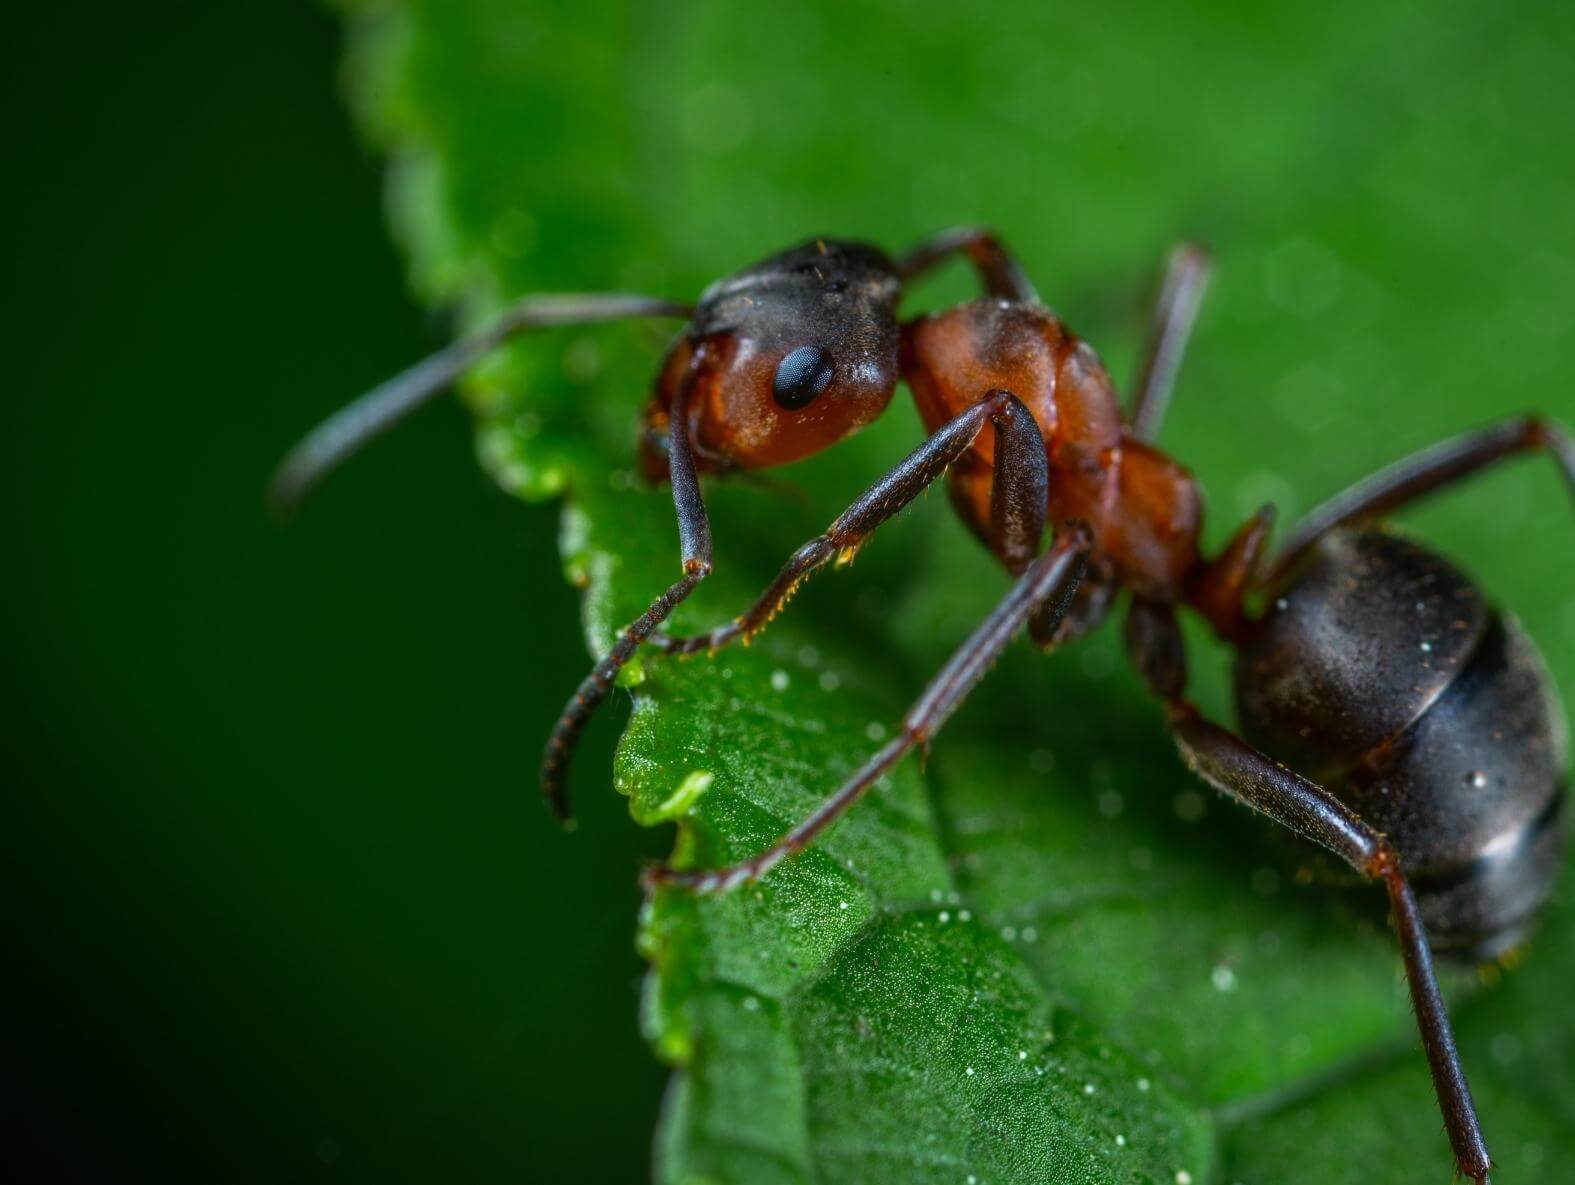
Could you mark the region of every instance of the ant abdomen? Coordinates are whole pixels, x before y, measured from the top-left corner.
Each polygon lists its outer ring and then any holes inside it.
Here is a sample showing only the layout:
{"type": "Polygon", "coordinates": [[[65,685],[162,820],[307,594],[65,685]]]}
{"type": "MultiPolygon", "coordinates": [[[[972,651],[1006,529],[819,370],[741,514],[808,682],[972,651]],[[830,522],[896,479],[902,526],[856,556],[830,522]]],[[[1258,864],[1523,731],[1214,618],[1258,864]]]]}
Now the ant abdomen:
{"type": "Polygon", "coordinates": [[[1371,528],[1336,532],[1309,556],[1272,603],[1239,654],[1235,683],[1244,734],[1261,748],[1330,789],[1393,844],[1412,883],[1434,948],[1464,961],[1492,958],[1520,941],[1549,893],[1561,861],[1564,837],[1564,715],[1539,654],[1514,619],[1490,607],[1469,577],[1432,552],[1388,531],[1371,528]]]}

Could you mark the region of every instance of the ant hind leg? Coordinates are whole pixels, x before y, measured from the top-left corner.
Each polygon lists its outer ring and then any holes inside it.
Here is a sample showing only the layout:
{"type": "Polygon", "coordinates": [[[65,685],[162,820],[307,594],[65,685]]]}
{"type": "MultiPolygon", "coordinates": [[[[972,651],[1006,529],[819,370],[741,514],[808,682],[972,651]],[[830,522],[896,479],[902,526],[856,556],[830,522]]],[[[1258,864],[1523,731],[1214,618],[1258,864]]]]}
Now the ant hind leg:
{"type": "Polygon", "coordinates": [[[1184,695],[1186,676],[1183,642],[1171,608],[1140,600],[1134,602],[1127,623],[1127,645],[1135,666],[1150,687],[1165,703],[1168,725],[1187,765],[1207,782],[1239,802],[1327,849],[1368,879],[1381,881],[1387,892],[1417,1022],[1455,1162],[1478,1185],[1486,1185],[1491,1164],[1433,966],[1431,953],[1412,889],[1401,868],[1399,857],[1385,838],[1326,789],[1279,764],[1231,732],[1207,720],[1184,695]]]}
{"type": "Polygon", "coordinates": [[[1342,491],[1313,510],[1292,531],[1267,575],[1266,583],[1274,583],[1327,534],[1343,526],[1382,515],[1469,478],[1499,462],[1524,453],[1541,450],[1550,454],[1559,468],[1570,493],[1575,499],[1575,441],[1560,422],[1536,414],[1509,420],[1457,436],[1399,460],[1342,491]]]}

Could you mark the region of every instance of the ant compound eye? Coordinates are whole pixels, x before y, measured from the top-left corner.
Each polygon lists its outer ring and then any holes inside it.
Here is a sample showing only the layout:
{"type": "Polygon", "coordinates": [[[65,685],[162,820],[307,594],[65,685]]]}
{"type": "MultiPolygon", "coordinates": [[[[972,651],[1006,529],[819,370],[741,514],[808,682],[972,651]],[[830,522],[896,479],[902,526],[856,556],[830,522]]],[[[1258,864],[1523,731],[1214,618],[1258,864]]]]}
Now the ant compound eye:
{"type": "Polygon", "coordinates": [[[802,346],[792,351],[783,358],[776,370],[773,383],[773,395],[778,404],[789,411],[802,409],[815,399],[830,383],[834,371],[830,356],[823,350],[814,346],[802,346]]]}

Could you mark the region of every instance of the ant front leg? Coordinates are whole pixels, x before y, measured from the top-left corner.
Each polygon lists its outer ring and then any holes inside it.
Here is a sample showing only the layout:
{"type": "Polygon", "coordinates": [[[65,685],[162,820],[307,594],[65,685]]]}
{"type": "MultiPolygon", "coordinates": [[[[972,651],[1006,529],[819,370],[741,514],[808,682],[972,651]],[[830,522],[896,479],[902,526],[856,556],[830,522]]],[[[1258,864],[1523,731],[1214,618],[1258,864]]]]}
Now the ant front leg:
{"type": "Polygon", "coordinates": [[[771,584],[748,610],[727,624],[701,634],[680,637],[657,634],[650,644],[667,653],[685,655],[703,651],[712,653],[737,640],[747,641],[767,624],[808,577],[836,557],[851,557],[877,527],[899,512],[964,454],[987,424],[994,426],[997,436],[991,500],[991,528],[1000,554],[1014,574],[1020,573],[1034,557],[1044,528],[1048,485],[1048,462],[1038,425],[1029,409],[1009,391],[994,390],[937,430],[897,466],[867,489],[828,529],[796,550],[771,584]]]}
{"type": "Polygon", "coordinates": [[[683,871],[657,867],[646,875],[646,886],[673,885],[701,893],[728,890],[763,875],[787,857],[803,849],[853,805],[884,774],[913,749],[926,747],[1038,606],[1052,604],[1054,617],[1064,613],[1075,591],[1092,544],[1091,533],[1082,524],[1072,524],[1057,534],[1053,547],[1028,564],[1011,589],[939,671],[904,716],[898,735],[878,751],[805,819],[766,850],[745,861],[715,870],[683,871]]]}
{"type": "Polygon", "coordinates": [[[712,570],[712,535],[695,465],[691,431],[691,400],[696,378],[708,360],[706,346],[697,347],[671,405],[668,455],[670,480],[679,529],[682,575],[637,619],[623,629],[609,653],[599,661],[581,683],[552,730],[540,761],[540,785],[549,808],[561,821],[570,817],[566,786],[569,765],[585,725],[631,655],[712,570]]]}
{"type": "Polygon", "coordinates": [[[993,231],[980,227],[956,227],[941,232],[916,245],[896,261],[898,274],[905,285],[952,256],[960,254],[966,257],[978,273],[987,295],[1030,304],[1039,303],[1037,294],[1025,271],[993,231]]]}
{"type": "Polygon", "coordinates": [[[1478,1185],[1486,1185],[1491,1164],[1434,969],[1432,957],[1417,904],[1398,855],[1384,837],[1327,790],[1266,756],[1231,732],[1205,719],[1184,694],[1186,675],[1183,641],[1171,608],[1136,599],[1127,620],[1126,641],[1135,666],[1153,691],[1165,701],[1168,724],[1187,765],[1211,785],[1252,809],[1324,847],[1367,878],[1382,881],[1388,895],[1416,1018],[1456,1165],[1478,1185]]]}
{"type": "Polygon", "coordinates": [[[1316,508],[1294,528],[1267,576],[1269,584],[1285,573],[1327,534],[1345,525],[1380,516],[1472,476],[1498,462],[1530,451],[1548,451],[1559,467],[1571,496],[1575,498],[1575,444],[1565,426],[1553,419],[1532,415],[1519,417],[1447,440],[1396,462],[1343,491],[1316,508]]]}

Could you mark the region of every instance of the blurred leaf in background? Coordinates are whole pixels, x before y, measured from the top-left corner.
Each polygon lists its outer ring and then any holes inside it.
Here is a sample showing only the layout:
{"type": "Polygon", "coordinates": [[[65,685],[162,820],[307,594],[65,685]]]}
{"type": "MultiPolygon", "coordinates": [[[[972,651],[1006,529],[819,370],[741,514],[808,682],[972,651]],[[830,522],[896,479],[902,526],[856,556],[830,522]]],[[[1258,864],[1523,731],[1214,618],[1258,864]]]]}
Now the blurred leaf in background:
{"type": "MultiPolygon", "coordinates": [[[[705,863],[759,846],[855,763],[1000,590],[1004,580],[934,497],[883,530],[851,571],[822,576],[752,649],[709,663],[647,662],[615,770],[602,727],[576,769],[581,832],[556,835],[530,800],[537,743],[586,661],[545,508],[492,498],[468,470],[455,409],[435,411],[371,451],[285,536],[258,519],[260,480],[294,430],[442,337],[403,308],[374,208],[374,167],[354,154],[326,96],[332,31],[320,12],[69,5],[34,15],[13,41],[20,185],[14,187],[21,430],[6,470],[19,518],[5,633],[19,706],[12,848],[30,1137],[80,1176],[206,1175],[258,1180],[629,1179],[645,1170],[660,1076],[634,1036],[635,857],[667,849],[671,836],[621,825],[614,782],[647,824],[691,774],[711,779],[683,824],[684,854],[705,863]]],[[[806,234],[860,235],[894,248],[955,222],[997,226],[1058,311],[1129,377],[1155,269],[1171,240],[1200,237],[1217,253],[1217,277],[1163,442],[1204,481],[1213,544],[1265,500],[1286,515],[1414,446],[1530,406],[1571,419],[1573,15],[1563,6],[1373,5],[582,5],[433,0],[348,5],[348,94],[389,168],[388,209],[420,300],[474,321],[522,291],[632,288],[676,297],[806,234]]],[[[1189,780],[1107,632],[1050,661],[1014,650],[942,737],[926,774],[905,766],[816,852],[731,900],[660,903],[640,921],[646,1039],[679,1072],[664,1105],[655,1165],[665,1179],[1310,1182],[1367,1171],[1376,1182],[1444,1181],[1449,1161],[1377,901],[1299,886],[1299,849],[1189,780]]],[[[480,457],[505,489],[533,498],[566,491],[563,563],[585,591],[590,650],[669,580],[677,562],[669,497],[632,480],[633,432],[663,335],[636,326],[535,338],[482,367],[465,394],[481,414],[480,457]]],[[[1566,890],[1516,972],[1452,981],[1463,1048],[1504,1181],[1546,1179],[1570,1154],[1575,1034],[1563,1013],[1575,944],[1566,890]]],[[[1565,689],[1575,685],[1569,506],[1548,467],[1526,462],[1405,517],[1521,616],[1565,689]]],[[[678,625],[725,617],[920,433],[902,395],[882,423],[784,477],[800,494],[713,485],[719,569],[678,625]]],[[[1223,651],[1195,636],[1194,673],[1208,707],[1228,711],[1223,651]]],[[[911,294],[910,311],[963,297],[969,279],[950,271],[911,294]]]]}

